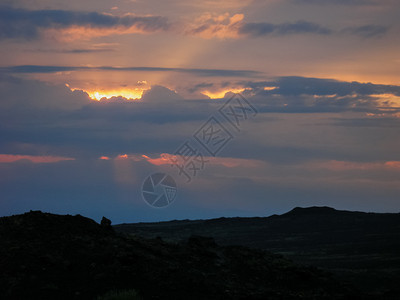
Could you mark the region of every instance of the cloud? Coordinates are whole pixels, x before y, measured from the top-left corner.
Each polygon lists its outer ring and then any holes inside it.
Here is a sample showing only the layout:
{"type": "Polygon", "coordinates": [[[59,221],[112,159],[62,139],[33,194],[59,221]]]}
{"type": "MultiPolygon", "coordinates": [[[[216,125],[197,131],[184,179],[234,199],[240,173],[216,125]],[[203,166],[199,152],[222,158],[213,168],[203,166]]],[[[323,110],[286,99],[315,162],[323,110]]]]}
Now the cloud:
{"type": "Polygon", "coordinates": [[[26,155],[37,155],[44,152],[52,156],[83,157],[96,155],[111,157],[117,153],[125,152],[152,153],[159,151],[173,151],[184,136],[190,135],[195,129],[193,124],[197,124],[207,118],[211,112],[209,102],[188,101],[184,100],[175,92],[164,87],[155,86],[147,92],[140,101],[127,101],[123,99],[112,99],[105,101],[93,101],[82,91],[72,91],[64,85],[48,85],[39,81],[2,77],[2,100],[0,104],[0,147],[3,153],[22,153],[26,155]],[[46,145],[39,150],[16,147],[23,144],[38,145],[46,145]],[[183,129],[181,124],[186,124],[183,129]]]}
{"type": "Polygon", "coordinates": [[[361,111],[366,112],[368,116],[376,116],[388,118],[393,117],[397,117],[400,110],[400,86],[353,82],[346,82],[337,80],[300,77],[280,77],[273,81],[240,83],[245,89],[243,93],[248,97],[253,100],[264,109],[274,110],[282,112],[328,112],[361,111]]]}
{"type": "Polygon", "coordinates": [[[308,4],[327,5],[369,5],[374,4],[378,1],[374,0],[289,0],[295,3],[302,4],[308,4]]]}
{"type": "Polygon", "coordinates": [[[138,72],[173,72],[195,74],[193,75],[201,76],[241,77],[256,76],[260,75],[260,72],[249,70],[240,70],[218,69],[210,69],[188,68],[174,68],[152,67],[124,67],[102,66],[97,67],[75,66],[69,66],[23,65],[18,66],[0,67],[0,72],[11,73],[50,73],[74,71],[86,71],[90,70],[105,71],[120,71],[127,72],[125,71],[138,72]]]}
{"type": "Polygon", "coordinates": [[[342,32],[346,33],[350,33],[350,34],[359,36],[364,38],[368,38],[381,37],[385,35],[388,32],[390,28],[389,26],[377,25],[369,24],[371,25],[366,25],[354,27],[348,27],[343,29],[342,32]]]}
{"type": "Polygon", "coordinates": [[[198,36],[208,39],[213,38],[219,38],[223,39],[228,38],[239,38],[239,32],[244,16],[243,14],[236,14],[231,16],[227,13],[220,15],[213,15],[208,13],[196,19],[193,24],[191,24],[190,28],[185,31],[186,34],[198,36]]]}
{"type": "MultiPolygon", "coordinates": [[[[225,100],[198,99],[186,100],[175,91],[161,86],[154,86],[144,94],[140,101],[128,101],[122,98],[99,101],[90,100],[87,94],[80,91],[72,91],[66,87],[59,85],[53,86],[37,81],[10,78],[2,81],[3,100],[0,104],[0,134],[3,138],[0,143],[4,153],[22,153],[28,155],[38,155],[45,151],[54,156],[77,157],[114,157],[122,153],[173,153],[177,146],[192,135],[211,115],[218,113],[218,109],[225,100]],[[24,144],[44,145],[48,147],[35,152],[27,152],[13,145],[24,144]]],[[[281,116],[294,114],[321,113],[335,113],[335,119],[331,119],[329,126],[365,128],[365,126],[377,128],[396,128],[400,119],[396,118],[387,123],[391,115],[399,109],[384,106],[386,116],[381,118],[369,117],[366,113],[382,113],[382,99],[387,102],[386,94],[400,94],[400,86],[367,84],[315,78],[293,77],[280,77],[269,81],[247,82],[237,82],[236,86],[245,89],[243,94],[260,112],[259,119],[263,120],[263,115],[274,113],[281,116]],[[341,112],[351,112],[364,113],[353,120],[339,117],[341,112]],[[273,89],[264,89],[272,86],[277,87],[273,89]]],[[[264,139],[260,136],[255,139],[250,139],[247,146],[227,155],[232,158],[242,158],[283,157],[291,156],[302,157],[328,155],[328,153],[319,154],[294,145],[287,147],[272,145],[261,154],[254,153],[248,156],[250,149],[257,149],[256,145],[264,139]]],[[[215,82],[212,86],[219,86],[223,89],[235,87],[235,82],[215,82]]],[[[212,87],[208,82],[196,84],[194,88],[197,92],[212,87]]],[[[274,121],[274,117],[268,115],[269,120],[274,121]]],[[[269,127],[268,123],[260,122],[269,127]]]]}
{"type": "MultiPolygon", "coordinates": [[[[244,167],[245,168],[260,168],[265,167],[265,162],[259,160],[238,158],[226,157],[217,157],[205,156],[203,157],[205,165],[222,166],[228,168],[244,167]]],[[[175,160],[176,156],[172,154],[166,153],[161,153],[153,158],[143,154],[120,154],[112,159],[119,160],[123,159],[136,162],[145,161],[153,165],[158,166],[169,166],[173,164],[173,160],[175,160]]],[[[103,160],[109,160],[113,158],[106,156],[102,156],[98,159],[103,160]]]]}
{"type": "Polygon", "coordinates": [[[309,34],[328,35],[332,33],[332,30],[315,23],[304,21],[298,21],[293,23],[289,23],[275,24],[263,22],[257,23],[245,23],[240,27],[239,32],[241,34],[247,35],[255,37],[271,35],[281,36],[285,35],[302,34],[309,34]]]}
{"type": "Polygon", "coordinates": [[[37,49],[29,50],[29,52],[51,53],[72,54],[92,53],[96,53],[109,52],[115,51],[115,49],[109,48],[77,48],[75,49],[37,49]]]}
{"type": "Polygon", "coordinates": [[[141,100],[145,101],[156,102],[160,103],[160,104],[164,103],[168,103],[168,105],[175,101],[183,100],[183,98],[174,91],[171,90],[165,87],[157,85],[153,85],[149,90],[144,91],[141,100]]]}
{"type": "MultiPolygon", "coordinates": [[[[213,165],[222,166],[228,168],[243,167],[247,168],[251,168],[264,167],[265,163],[261,160],[247,159],[240,158],[224,157],[216,157],[204,156],[203,159],[206,165],[213,165]]],[[[160,157],[152,158],[142,154],[142,158],[154,165],[160,166],[161,165],[171,165],[173,160],[175,160],[176,156],[166,153],[163,153],[158,156],[160,157]]]]}
{"type": "Polygon", "coordinates": [[[398,117],[400,112],[400,86],[355,82],[349,82],[331,79],[313,78],[294,76],[288,76],[284,77],[280,77],[266,81],[240,81],[206,82],[198,83],[188,90],[188,92],[199,93],[203,93],[209,95],[219,95],[211,98],[224,98],[229,97],[231,91],[239,91],[247,98],[256,104],[260,111],[265,112],[300,113],[315,112],[345,112],[353,111],[364,112],[369,116],[379,116],[386,119],[392,117],[398,117]]]}
{"type": "Polygon", "coordinates": [[[185,30],[185,34],[197,36],[208,39],[212,38],[227,39],[236,39],[250,37],[282,36],[310,34],[326,36],[331,35],[340,35],[340,33],[345,33],[365,38],[381,37],[389,31],[389,26],[371,24],[349,27],[339,30],[330,28],[320,24],[308,21],[302,20],[294,22],[274,23],[264,22],[245,22],[243,14],[236,14],[231,16],[229,13],[218,15],[208,13],[201,16],[191,23],[184,25],[189,28],[185,30]]]}
{"type": "MultiPolygon", "coordinates": [[[[177,23],[173,27],[166,17],[158,16],[140,16],[129,14],[118,16],[106,13],[62,10],[33,10],[19,9],[2,6],[0,10],[0,39],[15,39],[36,40],[40,38],[47,38],[66,41],[81,39],[90,39],[97,36],[101,36],[136,33],[152,33],[162,31],[178,32],[203,38],[235,39],[249,37],[298,35],[305,34],[330,35],[342,32],[366,38],[379,37],[387,33],[390,27],[381,25],[371,24],[350,27],[337,31],[313,22],[303,20],[273,24],[268,22],[244,22],[244,14],[235,14],[231,16],[229,13],[219,14],[206,13],[192,21],[177,23]]],[[[104,51],[95,49],[71,49],[68,53],[86,53],[104,51]]]]}
{"type": "Polygon", "coordinates": [[[256,23],[248,22],[244,22],[244,14],[237,14],[230,16],[228,12],[224,14],[220,15],[205,14],[194,21],[184,33],[197,36],[208,39],[211,38],[219,38],[223,39],[228,38],[239,38],[247,36],[252,36],[254,37],[272,35],[278,36],[309,33],[324,35],[332,34],[331,30],[315,23],[304,21],[290,22],[278,24],[263,22],[256,23]]]}
{"type": "Polygon", "coordinates": [[[386,169],[389,170],[391,169],[395,171],[400,171],[400,161],[375,162],[363,162],[345,161],[341,161],[332,160],[328,161],[322,161],[310,163],[308,167],[328,169],[334,171],[345,171],[360,170],[362,171],[386,169]]]}
{"type": "Polygon", "coordinates": [[[331,95],[335,94],[341,96],[356,94],[365,95],[392,93],[400,96],[400,86],[375,84],[371,83],[349,82],[342,81],[331,79],[312,78],[304,77],[289,76],[285,77],[280,77],[274,82],[268,83],[279,87],[279,89],[270,91],[270,93],[277,93],[285,95],[299,95],[303,94],[314,95],[331,95]]]}
{"type": "MultiPolygon", "coordinates": [[[[14,111],[20,116],[33,114],[39,111],[37,110],[47,111],[51,111],[55,110],[67,112],[76,110],[91,102],[91,101],[87,94],[78,90],[72,91],[64,85],[53,85],[38,81],[22,79],[0,73],[0,80],[2,83],[1,89],[3,101],[0,101],[0,107],[4,112],[8,110],[14,111]]],[[[3,118],[9,119],[9,117],[6,113],[3,118]]],[[[10,120],[14,122],[18,120],[10,120]]]]}
{"type": "Polygon", "coordinates": [[[90,36],[116,34],[135,33],[149,33],[169,29],[169,24],[166,18],[158,16],[140,16],[132,15],[116,16],[108,14],[93,12],[88,12],[61,10],[32,10],[18,9],[7,7],[0,7],[0,39],[15,38],[19,38],[31,40],[40,38],[46,31],[51,31],[60,32],[67,35],[71,38],[78,38],[84,36],[90,36]]]}
{"type": "Polygon", "coordinates": [[[10,163],[23,160],[27,160],[33,163],[54,163],[62,161],[76,160],[74,158],[55,156],[42,156],[24,155],[4,154],[0,154],[0,163],[10,163]]]}

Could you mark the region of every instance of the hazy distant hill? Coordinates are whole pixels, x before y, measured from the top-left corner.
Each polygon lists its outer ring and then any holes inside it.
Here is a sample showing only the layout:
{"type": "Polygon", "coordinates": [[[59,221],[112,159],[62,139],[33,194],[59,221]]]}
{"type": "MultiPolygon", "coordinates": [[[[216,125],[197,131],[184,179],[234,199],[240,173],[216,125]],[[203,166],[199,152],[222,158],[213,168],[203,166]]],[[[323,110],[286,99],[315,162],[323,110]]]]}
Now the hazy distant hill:
{"type": "Polygon", "coordinates": [[[161,237],[168,241],[178,241],[186,238],[193,234],[212,237],[221,245],[242,245],[283,254],[297,262],[320,267],[333,272],[340,278],[353,282],[360,288],[365,289],[370,293],[382,295],[396,295],[400,297],[400,214],[387,214],[341,211],[326,207],[312,207],[308,208],[296,208],[286,214],[260,218],[222,218],[207,220],[189,220],[152,223],[124,224],[113,227],[119,231],[145,237],[161,237]]]}
{"type": "Polygon", "coordinates": [[[90,219],[80,216],[64,216],[38,212],[30,212],[26,214],[0,218],[0,299],[95,299],[100,295],[112,290],[136,290],[143,299],[348,299],[355,299],[361,297],[360,293],[335,279],[329,273],[313,267],[298,266],[282,256],[265,251],[233,246],[223,247],[216,245],[213,239],[193,236],[179,244],[167,243],[159,239],[148,239],[117,234],[106,220],[100,225],[90,219]]]}

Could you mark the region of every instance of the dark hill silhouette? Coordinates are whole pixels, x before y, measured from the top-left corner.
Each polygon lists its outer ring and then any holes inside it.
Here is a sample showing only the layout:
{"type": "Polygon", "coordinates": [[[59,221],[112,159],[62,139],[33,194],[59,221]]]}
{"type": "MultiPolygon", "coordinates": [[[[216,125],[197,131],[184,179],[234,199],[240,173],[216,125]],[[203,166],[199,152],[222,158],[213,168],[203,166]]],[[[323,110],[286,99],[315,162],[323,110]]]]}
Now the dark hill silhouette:
{"type": "Polygon", "coordinates": [[[345,211],[339,211],[333,208],[325,206],[320,207],[315,206],[311,207],[304,208],[300,207],[296,207],[290,211],[282,215],[314,215],[318,215],[335,214],[339,212],[347,212],[345,211]]]}
{"type": "Polygon", "coordinates": [[[312,267],[298,266],[282,256],[261,250],[251,249],[241,246],[218,246],[212,238],[192,236],[178,244],[167,243],[160,239],[149,239],[116,233],[107,218],[103,218],[101,224],[81,216],[63,216],[35,211],[19,215],[0,218],[0,299],[94,299],[113,290],[134,290],[145,299],[337,299],[355,299],[362,296],[358,292],[334,279],[328,272],[312,267]]]}
{"type": "Polygon", "coordinates": [[[384,295],[389,298],[393,295],[393,299],[400,299],[400,291],[398,283],[400,282],[400,213],[371,213],[342,211],[327,207],[315,207],[303,208],[297,207],[285,214],[266,217],[242,218],[222,218],[206,220],[189,220],[152,223],[122,224],[113,227],[118,231],[145,237],[161,237],[166,240],[175,242],[184,239],[193,234],[212,237],[221,245],[241,245],[282,254],[292,259],[296,262],[319,267],[334,273],[337,277],[351,282],[360,288],[380,297],[384,295]]]}

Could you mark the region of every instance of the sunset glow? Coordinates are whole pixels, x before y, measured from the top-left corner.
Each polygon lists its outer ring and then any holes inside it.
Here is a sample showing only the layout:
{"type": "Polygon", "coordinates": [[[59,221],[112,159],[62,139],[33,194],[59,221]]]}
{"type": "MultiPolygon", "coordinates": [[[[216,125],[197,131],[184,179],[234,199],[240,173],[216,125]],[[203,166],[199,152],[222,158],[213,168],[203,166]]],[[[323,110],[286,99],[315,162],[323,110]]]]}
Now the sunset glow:
{"type": "Polygon", "coordinates": [[[205,218],[211,215],[272,214],[297,206],[322,205],[363,210],[399,211],[400,95],[399,20],[400,0],[280,0],[260,1],[248,0],[100,1],[8,0],[0,9],[0,88],[2,97],[0,105],[0,208],[11,207],[13,211],[49,207],[59,212],[76,213],[93,210],[92,215],[105,216],[121,221],[123,217],[149,220],[205,218]],[[141,200],[140,189],[146,177],[159,172],[169,173],[176,182],[182,198],[165,210],[153,214],[141,200]],[[179,168],[173,162],[178,149],[188,156],[179,168]],[[200,156],[208,162],[197,169],[200,156]],[[185,172],[194,178],[187,186],[185,172]],[[76,201],[65,205],[67,198],[76,201]]]}
{"type": "Polygon", "coordinates": [[[99,101],[103,99],[109,100],[113,97],[122,97],[127,99],[128,100],[137,100],[141,98],[144,91],[143,89],[136,88],[134,89],[112,90],[90,91],[86,91],[91,99],[99,101]]]}
{"type": "Polygon", "coordinates": [[[269,91],[277,89],[279,87],[271,87],[270,86],[262,88],[266,91],[269,91]]]}
{"type": "Polygon", "coordinates": [[[379,104],[384,108],[400,108],[400,96],[397,96],[393,94],[376,94],[370,96],[373,97],[377,99],[379,104]]]}
{"type": "Polygon", "coordinates": [[[224,98],[225,94],[230,92],[233,93],[240,93],[244,91],[246,89],[244,88],[240,88],[236,89],[228,89],[220,91],[214,92],[208,91],[204,91],[201,93],[207,96],[211,99],[217,99],[224,98]]]}

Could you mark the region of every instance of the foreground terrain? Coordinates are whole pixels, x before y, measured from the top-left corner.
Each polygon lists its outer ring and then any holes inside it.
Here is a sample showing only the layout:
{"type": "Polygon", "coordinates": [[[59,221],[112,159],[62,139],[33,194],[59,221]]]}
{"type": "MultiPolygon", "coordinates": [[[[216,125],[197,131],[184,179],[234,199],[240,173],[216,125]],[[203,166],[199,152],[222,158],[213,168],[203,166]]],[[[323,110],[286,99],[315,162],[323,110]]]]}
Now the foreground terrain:
{"type": "Polygon", "coordinates": [[[207,220],[190,220],[150,223],[123,224],[115,226],[115,230],[148,238],[159,236],[166,240],[176,242],[184,240],[193,234],[213,237],[218,244],[225,245],[241,245],[257,249],[262,249],[282,254],[298,263],[319,267],[335,274],[337,278],[350,282],[358,288],[378,298],[400,299],[400,214],[387,214],[341,211],[326,207],[312,207],[308,208],[296,208],[286,214],[260,218],[223,218],[207,220]]]}
{"type": "Polygon", "coordinates": [[[280,255],[262,250],[252,249],[241,246],[218,246],[212,238],[189,236],[178,243],[168,243],[159,238],[151,239],[115,232],[108,220],[104,219],[101,225],[90,219],[81,216],[59,215],[31,211],[22,215],[0,218],[0,299],[95,299],[112,291],[135,290],[126,294],[133,295],[131,299],[320,299],[355,299],[364,297],[359,291],[338,281],[329,273],[313,267],[306,267],[298,265],[280,255]]]}

